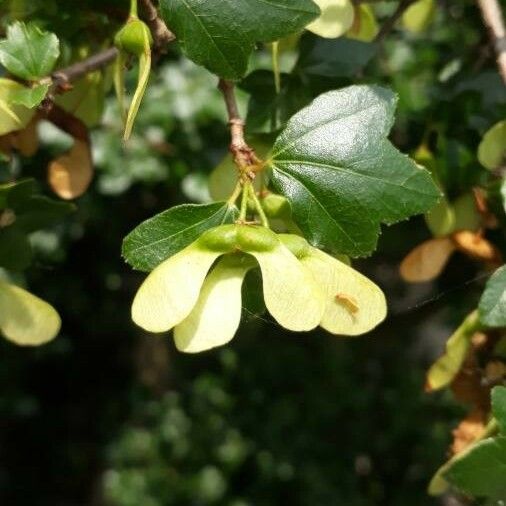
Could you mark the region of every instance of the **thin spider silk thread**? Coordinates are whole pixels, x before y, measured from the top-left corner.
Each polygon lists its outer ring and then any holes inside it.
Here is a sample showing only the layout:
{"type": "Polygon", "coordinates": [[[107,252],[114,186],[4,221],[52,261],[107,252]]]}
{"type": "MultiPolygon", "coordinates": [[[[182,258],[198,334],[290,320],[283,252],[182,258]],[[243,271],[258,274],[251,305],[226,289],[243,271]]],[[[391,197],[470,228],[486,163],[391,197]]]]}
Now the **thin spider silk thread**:
{"type": "MultiPolygon", "coordinates": [[[[460,284],[454,286],[443,291],[428,299],[421,301],[414,305],[399,310],[395,312],[391,312],[389,317],[387,320],[391,317],[399,316],[413,312],[441,299],[452,293],[462,289],[474,283],[490,276],[490,273],[483,273],[467,280],[460,284]]],[[[254,313],[244,306],[242,306],[242,310],[247,313],[247,318],[251,320],[258,320],[273,326],[281,328],[281,327],[276,321],[265,318],[258,314],[254,313]]]]}

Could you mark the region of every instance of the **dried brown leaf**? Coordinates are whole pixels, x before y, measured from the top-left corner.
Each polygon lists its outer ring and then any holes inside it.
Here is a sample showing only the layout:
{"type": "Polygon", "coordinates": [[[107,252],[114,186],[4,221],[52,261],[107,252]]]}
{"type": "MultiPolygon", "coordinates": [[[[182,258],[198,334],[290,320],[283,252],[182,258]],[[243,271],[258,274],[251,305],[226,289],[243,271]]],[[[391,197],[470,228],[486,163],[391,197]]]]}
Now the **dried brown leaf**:
{"type": "Polygon", "coordinates": [[[435,278],[441,273],[448,261],[451,255],[455,250],[455,246],[451,240],[447,237],[441,237],[439,238],[434,238],[424,242],[416,247],[405,257],[400,266],[400,272],[402,277],[405,281],[414,283],[430,281],[435,278]]]}
{"type": "Polygon", "coordinates": [[[82,195],[88,188],[93,176],[93,170],[90,147],[88,143],[75,138],[74,144],[70,150],[65,154],[54,160],[50,163],[48,175],[50,186],[57,195],[64,199],[74,199],[82,195]]]}
{"type": "Polygon", "coordinates": [[[28,125],[22,130],[12,133],[12,146],[20,152],[24,157],[31,157],[36,153],[39,147],[39,139],[37,129],[37,120],[33,118],[28,125]]]}
{"type": "Polygon", "coordinates": [[[475,259],[488,262],[499,263],[501,258],[501,255],[497,248],[479,233],[466,230],[463,230],[452,234],[451,239],[459,251],[475,259]]]}
{"type": "Polygon", "coordinates": [[[453,442],[451,448],[452,455],[456,455],[464,450],[481,437],[485,429],[487,418],[487,414],[480,410],[472,410],[460,423],[453,431],[453,442]]]}

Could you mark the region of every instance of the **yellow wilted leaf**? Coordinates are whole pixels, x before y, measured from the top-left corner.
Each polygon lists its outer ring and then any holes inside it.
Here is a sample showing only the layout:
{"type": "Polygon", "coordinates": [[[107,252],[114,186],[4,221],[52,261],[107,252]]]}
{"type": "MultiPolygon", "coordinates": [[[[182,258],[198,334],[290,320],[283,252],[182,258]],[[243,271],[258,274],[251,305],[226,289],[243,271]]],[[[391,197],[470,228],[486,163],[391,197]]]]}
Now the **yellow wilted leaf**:
{"type": "Polygon", "coordinates": [[[429,25],[433,20],[436,8],[434,0],[418,0],[409,7],[404,13],[402,17],[402,24],[404,28],[414,33],[420,33],[426,30],[429,25]]]}
{"type": "Polygon", "coordinates": [[[90,147],[88,143],[78,139],[75,139],[73,146],[67,153],[52,161],[49,166],[48,173],[49,184],[55,193],[62,198],[67,200],[76,198],[82,195],[86,191],[90,184],[93,176],[93,170],[90,147]]]}
{"type": "Polygon", "coordinates": [[[506,163],[506,119],[497,123],[488,130],[483,137],[478,149],[478,158],[481,164],[488,169],[492,170],[498,168],[503,164],[506,163]]]}
{"type": "Polygon", "coordinates": [[[472,342],[472,338],[479,326],[478,312],[474,311],[468,316],[447,341],[445,353],[432,365],[428,372],[427,377],[426,390],[431,391],[436,390],[444,387],[450,384],[459,371],[465,359],[472,342]]]}
{"type": "Polygon", "coordinates": [[[60,329],[61,323],[59,315],[51,305],[22,288],[0,281],[0,331],[7,339],[19,345],[28,346],[35,346],[43,344],[55,338],[60,329]]]}
{"type": "Polygon", "coordinates": [[[11,96],[17,92],[26,89],[26,87],[12,80],[4,78],[0,78],[0,136],[7,134],[11,132],[25,128],[35,114],[35,109],[31,109],[19,104],[15,104],[11,102],[11,96]]]}
{"type": "Polygon", "coordinates": [[[425,218],[427,225],[434,236],[438,237],[447,235],[455,230],[455,223],[456,219],[454,207],[453,207],[444,196],[429,212],[425,214],[425,218]]]}
{"type": "Polygon", "coordinates": [[[337,38],[344,34],[352,26],[355,14],[353,5],[351,0],[313,0],[320,8],[322,14],[305,28],[319,36],[326,38],[337,38]]]}
{"type": "Polygon", "coordinates": [[[355,7],[355,12],[353,24],[347,33],[346,37],[366,42],[370,42],[374,40],[379,30],[378,24],[374,12],[370,6],[366,4],[361,4],[355,7]]]}
{"type": "Polygon", "coordinates": [[[55,98],[55,103],[59,105],[65,110],[81,120],[89,127],[96,125],[100,121],[102,114],[104,105],[106,86],[103,73],[97,71],[88,74],[74,83],[71,89],[60,95],[55,98]]]}
{"type": "Polygon", "coordinates": [[[400,266],[400,271],[402,278],[406,281],[415,283],[420,282],[426,282],[435,278],[442,272],[450,257],[456,248],[452,240],[447,237],[441,237],[428,240],[417,246],[405,257],[400,266]]]}

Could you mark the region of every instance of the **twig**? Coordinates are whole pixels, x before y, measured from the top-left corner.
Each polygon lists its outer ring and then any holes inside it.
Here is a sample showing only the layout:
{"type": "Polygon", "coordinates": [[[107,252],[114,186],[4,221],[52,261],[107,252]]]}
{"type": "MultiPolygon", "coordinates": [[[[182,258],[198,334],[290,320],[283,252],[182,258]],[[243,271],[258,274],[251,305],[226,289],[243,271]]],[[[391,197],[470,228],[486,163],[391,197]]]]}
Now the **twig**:
{"type": "Polygon", "coordinates": [[[375,39],[375,43],[381,43],[392,30],[397,22],[410,5],[417,0],[400,0],[399,4],[393,14],[384,22],[375,39]]]}
{"type": "Polygon", "coordinates": [[[89,135],[87,127],[82,121],[56,104],[52,104],[51,108],[46,111],[46,115],[47,119],[61,130],[69,134],[74,138],[89,144],[89,135]]]}
{"type": "MultiPolygon", "coordinates": [[[[70,84],[89,73],[107,66],[115,60],[119,53],[117,48],[111,47],[73,64],[66,68],[61,69],[54,72],[48,77],[40,81],[40,83],[52,83],[53,92],[63,92],[70,89],[70,84]]],[[[175,40],[175,35],[171,32],[163,21],[159,16],[156,8],[150,0],[141,0],[145,14],[146,21],[152,32],[155,48],[159,52],[163,52],[167,44],[175,40]]]]}
{"type": "Polygon", "coordinates": [[[239,168],[241,172],[251,179],[255,178],[255,169],[261,160],[256,155],[254,150],[247,144],[244,135],[244,122],[239,113],[235,92],[235,86],[233,82],[221,78],[218,86],[223,95],[227,110],[231,135],[230,151],[234,157],[235,162],[239,168]]]}
{"type": "Polygon", "coordinates": [[[167,44],[175,40],[175,36],[168,28],[165,23],[160,17],[156,8],[150,0],[141,0],[145,16],[146,22],[150,28],[152,33],[155,46],[160,52],[164,51],[167,44]]]}
{"type": "Polygon", "coordinates": [[[497,64],[499,72],[505,84],[506,82],[506,31],[501,7],[498,0],[476,0],[481,11],[485,24],[488,28],[492,44],[493,44],[497,57],[497,64]]]}
{"type": "Polygon", "coordinates": [[[52,73],[51,76],[41,81],[41,83],[49,81],[53,83],[55,91],[66,91],[70,84],[89,73],[107,66],[115,60],[119,52],[115,47],[111,47],[87,58],[71,65],[69,67],[58,70],[52,73]]]}

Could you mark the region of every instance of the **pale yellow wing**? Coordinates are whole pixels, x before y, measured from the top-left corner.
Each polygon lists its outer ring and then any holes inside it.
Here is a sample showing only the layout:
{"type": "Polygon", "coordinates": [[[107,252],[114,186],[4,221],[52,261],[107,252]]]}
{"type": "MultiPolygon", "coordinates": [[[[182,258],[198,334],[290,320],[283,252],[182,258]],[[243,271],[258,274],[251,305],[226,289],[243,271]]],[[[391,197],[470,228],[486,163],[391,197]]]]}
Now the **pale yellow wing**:
{"type": "Polygon", "coordinates": [[[146,330],[152,332],[163,332],[168,331],[187,317],[197,302],[202,285],[207,274],[213,263],[221,253],[204,249],[195,244],[193,244],[166,260],[152,271],[140,287],[134,299],[132,307],[132,318],[135,323],[146,330]]]}
{"type": "Polygon", "coordinates": [[[320,289],[313,276],[289,250],[280,243],[274,250],[266,252],[250,252],[258,261],[262,273],[264,298],[267,309],[280,325],[290,330],[297,331],[308,331],[319,325],[325,308],[325,299],[323,291],[320,289]]]}
{"type": "Polygon", "coordinates": [[[326,309],[321,321],[321,327],[334,334],[355,336],[368,332],[384,320],[387,313],[387,306],[384,294],[378,286],[366,277],[351,267],[319,250],[312,248],[310,254],[300,260],[313,274],[320,286],[324,288],[326,295],[326,309]]]}
{"type": "Polygon", "coordinates": [[[242,304],[241,292],[243,281],[248,270],[255,264],[244,255],[242,261],[237,261],[226,255],[219,262],[205,280],[197,303],[188,317],[175,327],[174,335],[176,346],[180,351],[191,353],[198,353],[228,343],[234,336],[240,324],[242,304]]]}

